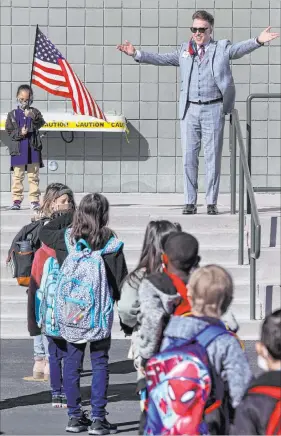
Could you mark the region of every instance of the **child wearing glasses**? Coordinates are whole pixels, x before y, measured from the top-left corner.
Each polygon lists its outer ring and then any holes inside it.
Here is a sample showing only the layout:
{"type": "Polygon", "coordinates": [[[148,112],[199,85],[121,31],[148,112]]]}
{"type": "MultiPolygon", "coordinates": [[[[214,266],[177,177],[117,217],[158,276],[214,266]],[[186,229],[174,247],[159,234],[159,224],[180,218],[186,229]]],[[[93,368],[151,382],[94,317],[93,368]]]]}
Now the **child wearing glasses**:
{"type": "Polygon", "coordinates": [[[23,197],[24,188],[23,183],[26,171],[28,177],[30,206],[32,210],[37,210],[40,208],[39,199],[40,195],[39,184],[39,168],[43,166],[41,152],[42,148],[42,144],[39,133],[39,129],[45,124],[43,117],[39,110],[31,106],[33,102],[33,93],[32,88],[28,85],[23,84],[18,87],[17,94],[17,108],[8,113],[6,121],[5,129],[11,139],[8,146],[11,157],[11,171],[13,171],[12,193],[13,201],[10,210],[20,210],[23,197]]]}

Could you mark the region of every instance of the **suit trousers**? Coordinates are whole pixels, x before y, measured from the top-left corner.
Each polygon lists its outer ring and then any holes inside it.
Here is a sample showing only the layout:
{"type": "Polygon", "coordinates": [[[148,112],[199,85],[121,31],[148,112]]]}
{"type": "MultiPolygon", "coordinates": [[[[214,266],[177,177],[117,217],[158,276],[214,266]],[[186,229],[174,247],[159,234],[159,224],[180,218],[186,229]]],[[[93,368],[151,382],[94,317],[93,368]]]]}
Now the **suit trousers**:
{"type": "Polygon", "coordinates": [[[12,191],[13,201],[17,200],[22,201],[24,197],[23,193],[24,189],[23,183],[25,175],[25,167],[27,171],[29,190],[29,198],[30,202],[38,202],[40,197],[39,180],[39,171],[40,163],[33,163],[33,164],[14,166],[13,170],[13,174],[12,191]]]}
{"type": "Polygon", "coordinates": [[[223,105],[221,101],[210,105],[200,105],[189,103],[183,120],[181,120],[181,137],[184,175],[184,188],[185,204],[197,204],[199,155],[201,148],[201,143],[203,144],[205,167],[205,177],[206,199],[206,204],[216,204],[218,196],[220,179],[224,127],[225,123],[225,116],[223,112],[223,105]]]}

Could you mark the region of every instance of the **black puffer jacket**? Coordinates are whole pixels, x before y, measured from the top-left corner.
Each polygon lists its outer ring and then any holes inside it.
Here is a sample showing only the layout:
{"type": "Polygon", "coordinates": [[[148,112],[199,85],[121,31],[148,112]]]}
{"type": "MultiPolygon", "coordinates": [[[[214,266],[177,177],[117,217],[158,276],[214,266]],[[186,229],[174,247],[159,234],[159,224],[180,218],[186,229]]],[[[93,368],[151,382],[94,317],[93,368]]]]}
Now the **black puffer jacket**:
{"type": "Polygon", "coordinates": [[[278,425],[279,427],[279,433],[281,428],[281,370],[277,371],[272,371],[264,373],[253,382],[247,391],[242,401],[236,411],[234,425],[230,434],[237,435],[257,435],[278,434],[278,425]],[[273,387],[279,396],[279,401],[268,394],[268,395],[258,393],[258,388],[262,386],[268,388],[269,392],[273,387]],[[272,423],[276,430],[268,433],[270,423],[272,423]],[[274,413],[277,418],[276,425],[274,423],[274,413]]]}
{"type": "MultiPolygon", "coordinates": [[[[46,245],[56,251],[56,255],[58,262],[61,266],[68,254],[65,242],[65,229],[72,224],[74,214],[73,212],[69,212],[51,221],[43,227],[41,229],[39,235],[40,240],[46,245]]],[[[117,253],[112,253],[104,255],[104,261],[107,273],[107,279],[113,290],[113,297],[116,302],[120,299],[120,291],[121,285],[128,273],[127,267],[122,247],[117,253]]]]}

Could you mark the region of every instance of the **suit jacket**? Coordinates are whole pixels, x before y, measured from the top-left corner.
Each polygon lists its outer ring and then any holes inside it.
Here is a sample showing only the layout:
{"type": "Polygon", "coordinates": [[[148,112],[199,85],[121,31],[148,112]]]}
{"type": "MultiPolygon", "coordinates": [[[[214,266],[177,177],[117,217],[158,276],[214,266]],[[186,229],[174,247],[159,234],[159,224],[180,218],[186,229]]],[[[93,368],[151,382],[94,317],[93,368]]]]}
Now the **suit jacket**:
{"type": "MultiPolygon", "coordinates": [[[[260,47],[255,38],[233,44],[227,40],[221,40],[217,41],[211,40],[206,54],[210,59],[210,63],[214,79],[223,96],[223,109],[224,113],[230,113],[234,107],[235,101],[235,87],[230,65],[230,60],[238,59],[260,47]]],[[[181,83],[179,105],[179,116],[182,120],[185,115],[188,99],[189,85],[194,59],[188,52],[189,43],[183,43],[176,51],[169,53],[162,54],[140,51],[135,58],[137,62],[156,65],[169,66],[179,66],[181,73],[181,83]]]]}

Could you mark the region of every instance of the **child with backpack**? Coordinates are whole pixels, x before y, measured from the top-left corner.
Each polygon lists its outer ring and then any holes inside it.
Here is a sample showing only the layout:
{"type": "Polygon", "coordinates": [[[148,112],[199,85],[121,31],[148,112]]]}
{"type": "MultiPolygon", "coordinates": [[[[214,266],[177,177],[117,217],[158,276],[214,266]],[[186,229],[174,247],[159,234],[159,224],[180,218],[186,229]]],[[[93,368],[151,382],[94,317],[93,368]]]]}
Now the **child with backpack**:
{"type": "Polygon", "coordinates": [[[6,121],[5,129],[12,140],[8,145],[11,158],[11,169],[13,172],[13,178],[12,191],[13,203],[10,210],[20,210],[23,197],[24,188],[23,183],[26,171],[28,176],[30,206],[32,210],[38,210],[40,206],[39,200],[40,196],[39,183],[39,169],[43,166],[41,153],[42,145],[39,130],[45,123],[42,115],[39,110],[31,106],[33,102],[33,89],[28,85],[24,84],[19,86],[16,95],[18,104],[17,108],[8,113],[6,121]]]}
{"type": "MultiPolygon", "coordinates": [[[[173,232],[182,231],[179,224],[164,220],[149,221],[146,229],[142,248],[139,262],[137,266],[126,278],[122,286],[120,299],[118,302],[118,311],[121,321],[124,326],[132,336],[131,352],[133,357],[136,369],[138,369],[139,361],[139,353],[137,348],[139,328],[140,324],[139,319],[140,315],[139,288],[141,283],[144,278],[149,277],[151,274],[162,271],[162,256],[163,250],[162,243],[162,239],[173,232]]],[[[138,370],[138,379],[143,377],[143,373],[138,370]]]]}
{"type": "Polygon", "coordinates": [[[37,220],[23,228],[14,239],[10,250],[13,250],[18,240],[30,237],[30,242],[33,250],[33,254],[30,266],[30,281],[28,291],[28,307],[27,314],[28,328],[30,335],[34,337],[34,359],[33,376],[36,380],[43,378],[48,381],[50,371],[49,364],[49,357],[48,342],[44,335],[41,335],[41,330],[38,326],[36,320],[35,295],[40,286],[45,261],[51,256],[55,256],[55,252],[44,245],[41,248],[41,243],[39,237],[39,231],[47,222],[68,209],[75,210],[75,205],[73,193],[67,186],[60,183],[54,183],[47,186],[42,205],[38,211],[37,220]]]}
{"type": "MultiPolygon", "coordinates": [[[[165,331],[160,353],[149,360],[146,366],[147,382],[149,395],[148,406],[148,416],[145,434],[169,434],[173,435],[188,434],[228,434],[233,411],[239,404],[252,377],[251,371],[245,355],[238,340],[231,331],[227,330],[224,323],[220,320],[230,305],[233,297],[233,284],[231,276],[222,268],[216,265],[209,265],[193,271],[188,284],[188,294],[192,308],[192,314],[172,317],[165,331]]],[[[179,265],[183,262],[178,259],[180,241],[171,236],[164,247],[169,263],[179,265]]]]}
{"type": "Polygon", "coordinates": [[[256,342],[256,349],[258,356],[258,365],[264,371],[249,387],[242,401],[237,408],[232,434],[237,435],[281,435],[281,308],[274,312],[266,316],[262,326],[260,342],[256,342]]]}
{"type": "MultiPolygon", "coordinates": [[[[107,392],[109,378],[108,357],[111,341],[111,332],[113,321],[113,311],[114,301],[120,299],[119,286],[127,274],[127,268],[123,253],[123,243],[117,239],[113,231],[107,227],[109,218],[109,202],[103,195],[97,193],[85,195],[75,213],[71,228],[66,230],[61,228],[61,223],[50,223],[46,225],[47,233],[42,229],[40,235],[47,236],[51,226],[53,230],[51,242],[53,244],[56,237],[59,243],[60,255],[64,252],[64,261],[59,273],[56,295],[57,301],[57,317],[61,335],[67,342],[67,355],[64,361],[64,383],[69,419],[66,431],[76,433],[88,430],[89,434],[108,434],[117,432],[117,427],[109,423],[106,418],[107,392]],[[90,342],[90,354],[93,373],[91,395],[91,419],[89,419],[81,407],[80,378],[79,369],[82,363],[87,342],[90,342]],[[62,237],[62,231],[64,235],[64,248],[62,237]]],[[[48,244],[47,237],[43,240],[48,244]]]]}
{"type": "Polygon", "coordinates": [[[141,320],[138,345],[143,367],[148,359],[158,352],[162,341],[164,329],[167,325],[172,314],[180,315],[184,313],[189,312],[191,308],[186,288],[191,272],[198,267],[200,259],[198,254],[199,246],[197,239],[188,233],[182,232],[173,232],[162,240],[164,251],[162,258],[163,271],[153,274],[142,281],[139,290],[141,320]],[[169,252],[168,247],[172,244],[171,240],[176,248],[174,263],[170,262],[168,255],[169,252]]]}
{"type": "Polygon", "coordinates": [[[182,231],[180,224],[171,222],[166,220],[154,220],[149,222],[146,229],[142,248],[139,262],[137,266],[126,278],[122,286],[120,299],[118,302],[118,311],[124,331],[132,335],[131,345],[128,357],[132,358],[137,372],[137,391],[141,398],[140,406],[142,414],[141,422],[143,419],[145,405],[143,399],[143,389],[145,389],[145,378],[143,372],[140,368],[141,359],[138,348],[140,321],[140,313],[139,290],[140,285],[143,279],[153,274],[162,270],[162,252],[163,254],[162,240],[172,232],[182,231]]]}

